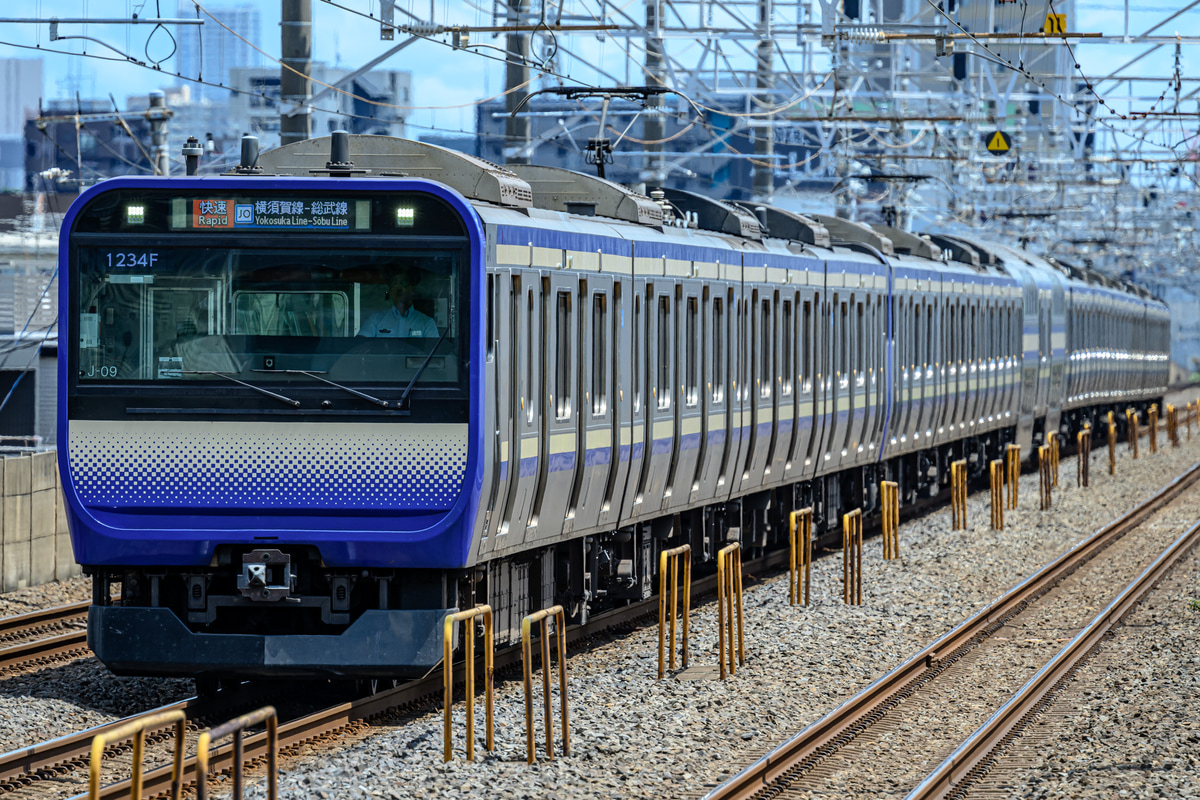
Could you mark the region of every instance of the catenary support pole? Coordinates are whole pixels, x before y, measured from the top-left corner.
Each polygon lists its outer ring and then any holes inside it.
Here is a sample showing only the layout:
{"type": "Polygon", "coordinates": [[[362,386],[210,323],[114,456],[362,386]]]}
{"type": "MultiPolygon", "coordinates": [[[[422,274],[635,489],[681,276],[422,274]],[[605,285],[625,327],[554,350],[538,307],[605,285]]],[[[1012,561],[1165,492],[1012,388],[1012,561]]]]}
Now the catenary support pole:
{"type": "Polygon", "coordinates": [[[311,137],[311,113],[307,105],[311,96],[311,63],[312,25],[311,0],[281,0],[281,42],[280,97],[284,110],[294,105],[303,109],[298,113],[291,114],[280,113],[280,140],[283,145],[305,140],[311,137]]]}

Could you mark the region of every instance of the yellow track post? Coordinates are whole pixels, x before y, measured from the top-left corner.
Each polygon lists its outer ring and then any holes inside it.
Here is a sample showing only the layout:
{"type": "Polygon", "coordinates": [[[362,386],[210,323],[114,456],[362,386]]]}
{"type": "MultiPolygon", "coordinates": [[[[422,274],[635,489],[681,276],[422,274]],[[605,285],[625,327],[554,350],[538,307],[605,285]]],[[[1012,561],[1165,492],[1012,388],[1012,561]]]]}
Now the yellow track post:
{"type": "Polygon", "coordinates": [[[952,516],[952,530],[965,530],[967,526],[967,488],[966,484],[967,472],[967,460],[960,460],[951,463],[952,516]]]}
{"type": "Polygon", "coordinates": [[[1019,502],[1020,458],[1020,445],[1010,443],[1006,448],[1006,458],[1008,494],[1008,509],[1017,509],[1019,502]]]}
{"type": "Polygon", "coordinates": [[[728,640],[728,675],[736,674],[736,665],[744,663],[745,657],[743,617],[741,551],[740,544],[735,542],[727,545],[718,552],[718,641],[721,680],[726,677],[726,644],[728,640]],[[736,630],[735,625],[735,609],[736,613],[736,630]]]}
{"type": "Polygon", "coordinates": [[[894,560],[899,558],[899,500],[898,483],[891,481],[881,481],[881,507],[883,538],[883,559],[888,560],[894,560]]]}
{"type": "Polygon", "coordinates": [[[1157,453],[1158,447],[1158,431],[1159,409],[1157,404],[1152,404],[1148,411],[1148,426],[1150,453],[1157,453]]]}
{"type": "Polygon", "coordinates": [[[996,530],[1004,530],[1004,462],[1000,459],[994,459],[989,466],[990,475],[991,509],[991,529],[996,530]]]}
{"type": "Polygon", "coordinates": [[[1139,441],[1140,437],[1138,413],[1132,408],[1126,409],[1127,423],[1127,430],[1129,447],[1132,452],[1132,459],[1137,460],[1139,456],[1139,441]]]}
{"type": "Polygon", "coordinates": [[[1052,487],[1057,488],[1059,484],[1059,461],[1060,451],[1059,436],[1057,432],[1051,432],[1048,437],[1049,450],[1052,478],[1052,487]]]}
{"type": "Polygon", "coordinates": [[[1077,487],[1085,488],[1089,486],[1090,464],[1092,433],[1090,423],[1085,422],[1082,429],[1077,434],[1077,487]]]}
{"type": "Polygon", "coordinates": [[[246,728],[265,723],[268,737],[267,768],[268,783],[267,800],[278,800],[278,716],[274,707],[266,706],[256,711],[245,714],[200,734],[197,744],[196,766],[196,782],[197,800],[207,800],[207,784],[209,769],[211,743],[233,735],[232,789],[231,796],[234,800],[242,800],[244,763],[242,735],[246,728]]]}
{"type": "Polygon", "coordinates": [[[547,759],[554,760],[554,749],[550,675],[550,645],[549,620],[554,618],[559,670],[560,712],[563,742],[563,756],[570,756],[569,713],[568,709],[566,663],[566,624],[565,611],[561,605],[556,605],[524,617],[522,621],[522,656],[525,703],[527,762],[532,765],[536,760],[535,752],[532,696],[532,626],[536,623],[540,624],[541,657],[542,661],[544,714],[547,759]]]}
{"type": "Polygon", "coordinates": [[[684,563],[683,613],[682,618],[682,665],[685,669],[688,665],[688,651],[690,608],[691,567],[690,545],[684,545],[660,552],[659,631],[658,676],[660,680],[664,677],[666,665],[664,656],[667,650],[665,635],[667,628],[667,615],[669,606],[669,668],[673,671],[675,667],[675,647],[676,615],[678,595],[678,563],[682,559],[684,563]]]}
{"type": "Polygon", "coordinates": [[[812,523],[813,511],[812,506],[791,512],[789,520],[790,564],[789,603],[796,606],[800,601],[802,575],[802,591],[803,605],[808,606],[810,601],[812,548],[812,523]]]}
{"type": "Polygon", "coordinates": [[[855,509],[843,515],[843,575],[844,603],[854,605],[862,605],[862,514],[861,509],[855,509]]]}
{"type": "Polygon", "coordinates": [[[130,793],[131,800],[141,800],[143,789],[142,782],[144,767],[144,743],[146,731],[174,725],[175,729],[174,755],[170,796],[175,800],[179,800],[182,788],[184,750],[186,739],[186,718],[183,710],[170,710],[134,719],[108,732],[97,734],[92,740],[89,773],[89,799],[94,800],[100,797],[100,777],[104,752],[109,743],[133,738],[132,773],[130,793]]]}
{"type": "Polygon", "coordinates": [[[475,687],[474,683],[475,651],[474,618],[483,617],[485,645],[485,663],[484,672],[486,727],[486,748],[489,752],[494,750],[494,648],[492,608],[488,605],[478,605],[471,609],[449,614],[444,619],[443,675],[444,681],[444,762],[452,760],[451,714],[453,701],[453,633],[458,622],[466,622],[465,672],[467,737],[466,742],[467,760],[473,761],[475,752],[474,715],[475,687]]]}
{"type": "Polygon", "coordinates": [[[1051,489],[1052,485],[1051,464],[1051,449],[1049,445],[1038,446],[1039,479],[1040,489],[1040,510],[1048,510],[1051,506],[1051,489]]]}
{"type": "Polygon", "coordinates": [[[1117,436],[1114,416],[1114,412],[1110,411],[1107,414],[1107,426],[1108,424],[1107,436],[1109,456],[1109,475],[1115,475],[1116,456],[1115,456],[1117,436]]]}

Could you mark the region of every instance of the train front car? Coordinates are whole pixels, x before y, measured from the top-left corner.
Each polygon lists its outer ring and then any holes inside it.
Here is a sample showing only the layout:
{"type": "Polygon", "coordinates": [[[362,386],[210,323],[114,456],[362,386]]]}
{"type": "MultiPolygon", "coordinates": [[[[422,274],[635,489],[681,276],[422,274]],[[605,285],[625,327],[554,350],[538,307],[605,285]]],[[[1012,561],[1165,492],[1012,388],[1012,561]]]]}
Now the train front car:
{"type": "Polygon", "coordinates": [[[60,257],[63,350],[60,354],[60,461],[76,557],[95,581],[88,642],[102,661],[120,674],[358,676],[421,673],[441,660],[441,618],[455,604],[452,571],[465,564],[478,496],[480,326],[471,324],[472,310],[482,307],[483,233],[475,211],[456,192],[427,180],[226,177],[112,179],[82,194],[65,218],[60,257]]]}

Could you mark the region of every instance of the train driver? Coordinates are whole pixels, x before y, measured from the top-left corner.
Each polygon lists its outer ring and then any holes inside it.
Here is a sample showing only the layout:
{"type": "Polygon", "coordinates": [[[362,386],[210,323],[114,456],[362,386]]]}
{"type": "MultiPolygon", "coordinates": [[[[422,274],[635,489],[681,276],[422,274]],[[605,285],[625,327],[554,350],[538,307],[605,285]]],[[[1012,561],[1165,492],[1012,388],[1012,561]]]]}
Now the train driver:
{"type": "Polygon", "coordinates": [[[362,324],[357,336],[369,337],[439,338],[438,331],[433,319],[420,311],[413,305],[416,289],[421,280],[421,270],[414,266],[401,266],[390,272],[388,279],[388,294],[393,306],[370,317],[362,324]]]}

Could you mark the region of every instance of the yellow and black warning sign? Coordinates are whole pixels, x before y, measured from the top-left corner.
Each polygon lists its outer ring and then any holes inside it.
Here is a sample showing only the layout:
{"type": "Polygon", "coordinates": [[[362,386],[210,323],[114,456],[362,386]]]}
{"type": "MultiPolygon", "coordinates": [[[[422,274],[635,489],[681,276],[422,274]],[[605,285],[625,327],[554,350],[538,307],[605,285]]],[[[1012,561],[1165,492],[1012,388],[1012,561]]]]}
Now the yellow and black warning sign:
{"type": "Polygon", "coordinates": [[[988,151],[994,155],[1000,156],[1008,153],[1011,148],[1011,140],[1008,134],[998,130],[984,136],[984,142],[988,151]]]}
{"type": "Polygon", "coordinates": [[[1051,35],[1061,35],[1067,33],[1067,14],[1048,13],[1046,17],[1042,32],[1051,35]]]}

